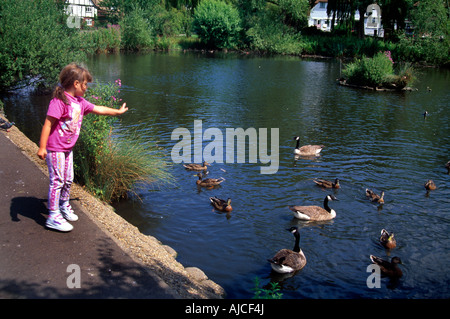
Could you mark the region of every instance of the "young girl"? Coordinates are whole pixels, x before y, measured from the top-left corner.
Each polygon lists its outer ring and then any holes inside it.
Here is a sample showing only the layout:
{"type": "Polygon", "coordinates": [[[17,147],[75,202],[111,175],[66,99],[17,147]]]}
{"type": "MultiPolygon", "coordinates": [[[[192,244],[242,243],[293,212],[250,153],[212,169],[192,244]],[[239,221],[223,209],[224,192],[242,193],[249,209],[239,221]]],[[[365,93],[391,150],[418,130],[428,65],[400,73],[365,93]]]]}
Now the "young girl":
{"type": "Polygon", "coordinates": [[[42,159],[46,159],[49,172],[50,181],[48,197],[48,203],[49,215],[46,222],[46,227],[62,231],[71,231],[74,227],[67,221],[75,221],[79,218],[74,212],[69,202],[71,185],[73,181],[73,159],[72,150],[78,138],[82,124],[83,116],[90,113],[113,116],[121,115],[128,110],[125,103],[118,109],[95,105],[89,102],[82,97],[87,89],[87,83],[92,81],[92,77],[88,70],[76,64],[68,64],[61,72],[59,77],[60,83],[53,92],[53,97],[49,104],[47,115],[41,132],[40,145],[37,155],[42,159]]]}

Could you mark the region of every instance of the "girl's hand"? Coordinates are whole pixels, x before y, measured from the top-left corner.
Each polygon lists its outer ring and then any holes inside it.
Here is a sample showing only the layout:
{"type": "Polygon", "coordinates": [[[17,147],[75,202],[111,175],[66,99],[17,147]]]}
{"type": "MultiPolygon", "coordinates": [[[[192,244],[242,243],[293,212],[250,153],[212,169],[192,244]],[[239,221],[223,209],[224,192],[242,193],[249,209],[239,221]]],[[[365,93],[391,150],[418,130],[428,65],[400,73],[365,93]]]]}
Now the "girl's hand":
{"type": "Polygon", "coordinates": [[[122,114],[126,112],[127,110],[128,112],[128,107],[126,107],[126,103],[123,103],[123,104],[119,110],[118,110],[120,115],[121,114],[122,114]]]}
{"type": "Polygon", "coordinates": [[[47,155],[47,151],[44,147],[44,149],[39,148],[38,153],[37,151],[37,156],[43,160],[45,160],[47,155]]]}

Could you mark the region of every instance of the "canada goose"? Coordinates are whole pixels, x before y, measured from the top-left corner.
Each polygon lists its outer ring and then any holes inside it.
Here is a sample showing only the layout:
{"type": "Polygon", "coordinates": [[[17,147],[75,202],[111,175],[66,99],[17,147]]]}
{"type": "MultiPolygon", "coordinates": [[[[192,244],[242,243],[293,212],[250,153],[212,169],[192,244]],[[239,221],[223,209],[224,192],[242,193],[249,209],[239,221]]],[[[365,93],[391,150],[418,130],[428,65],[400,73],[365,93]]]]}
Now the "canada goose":
{"type": "Polygon", "coordinates": [[[396,247],[396,240],[394,237],[394,233],[390,233],[384,229],[381,230],[381,235],[379,240],[381,245],[388,249],[392,249],[396,247]]]}
{"type": "Polygon", "coordinates": [[[336,217],[336,212],[328,206],[328,201],[333,200],[339,200],[333,195],[327,195],[324,200],[323,204],[324,208],[317,206],[289,206],[289,208],[293,213],[295,218],[302,220],[309,221],[319,221],[330,220],[336,217]]]}
{"type": "Polygon", "coordinates": [[[398,266],[398,264],[402,264],[402,263],[399,257],[393,257],[390,262],[382,259],[378,257],[371,255],[370,254],[370,258],[373,263],[379,266],[382,273],[387,276],[393,278],[399,278],[403,275],[401,270],[398,266]]]}
{"type": "Polygon", "coordinates": [[[215,196],[209,198],[211,202],[211,203],[214,207],[216,209],[223,212],[228,212],[232,211],[231,200],[229,197],[227,200],[221,199],[215,196]]]}
{"type": "Polygon", "coordinates": [[[428,190],[435,190],[436,188],[436,186],[433,180],[428,180],[424,185],[424,187],[428,190]]]}
{"type": "Polygon", "coordinates": [[[366,196],[373,202],[377,202],[381,204],[385,203],[384,202],[384,191],[382,191],[380,195],[378,195],[373,191],[369,189],[366,189],[366,196]]]}
{"type": "Polygon", "coordinates": [[[337,177],[334,182],[320,179],[316,180],[313,181],[318,185],[322,187],[329,188],[340,188],[340,185],[339,180],[337,177]]]}
{"type": "Polygon", "coordinates": [[[424,118],[425,118],[429,115],[428,111],[425,111],[423,114],[424,118]]]}
{"type": "Polygon", "coordinates": [[[305,145],[300,147],[300,137],[297,136],[293,139],[297,141],[296,143],[296,147],[294,150],[294,154],[300,156],[318,156],[321,151],[325,146],[323,145],[305,145]]]}
{"type": "Polygon", "coordinates": [[[210,164],[205,161],[201,164],[196,164],[194,163],[182,165],[188,170],[201,171],[207,170],[207,166],[210,166],[210,164]]]}
{"type": "Polygon", "coordinates": [[[286,230],[290,231],[294,235],[295,239],[295,244],[293,250],[286,249],[282,249],[276,253],[274,257],[268,260],[270,263],[273,270],[278,273],[290,273],[302,269],[306,264],[306,258],[299,245],[300,237],[299,231],[297,227],[292,227],[286,230]]]}
{"type": "Polygon", "coordinates": [[[203,177],[202,173],[198,173],[197,176],[199,177],[197,181],[196,182],[197,185],[205,187],[212,187],[216,186],[220,184],[226,180],[222,177],[218,178],[209,178],[203,179],[203,177]]]}
{"type": "Polygon", "coordinates": [[[450,161],[448,161],[445,166],[447,168],[448,172],[449,175],[450,173],[450,161]]]}

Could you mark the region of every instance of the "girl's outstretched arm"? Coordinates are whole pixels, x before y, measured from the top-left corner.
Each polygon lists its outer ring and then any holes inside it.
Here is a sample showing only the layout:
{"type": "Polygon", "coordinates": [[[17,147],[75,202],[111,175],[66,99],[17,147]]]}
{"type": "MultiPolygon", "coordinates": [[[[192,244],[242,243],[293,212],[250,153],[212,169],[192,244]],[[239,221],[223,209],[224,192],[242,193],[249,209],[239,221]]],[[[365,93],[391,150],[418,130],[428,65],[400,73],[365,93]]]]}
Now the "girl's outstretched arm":
{"type": "Polygon", "coordinates": [[[123,103],[123,104],[120,109],[116,109],[104,106],[101,106],[95,105],[93,111],[91,112],[95,114],[102,115],[115,116],[120,115],[124,113],[128,110],[128,107],[126,107],[126,103],[123,103]]]}

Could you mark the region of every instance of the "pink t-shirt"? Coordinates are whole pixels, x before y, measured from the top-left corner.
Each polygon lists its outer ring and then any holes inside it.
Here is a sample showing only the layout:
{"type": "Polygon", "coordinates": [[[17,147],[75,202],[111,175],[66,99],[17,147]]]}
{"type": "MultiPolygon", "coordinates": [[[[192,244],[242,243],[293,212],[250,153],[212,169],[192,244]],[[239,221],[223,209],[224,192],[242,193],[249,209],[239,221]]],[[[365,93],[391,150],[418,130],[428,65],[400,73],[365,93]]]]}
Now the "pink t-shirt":
{"type": "Polygon", "coordinates": [[[78,138],[82,124],[83,116],[93,111],[94,105],[81,97],[74,97],[65,92],[67,98],[69,102],[68,105],[57,98],[54,98],[50,101],[47,115],[57,119],[56,125],[53,126],[50,133],[47,144],[47,150],[51,151],[64,152],[71,151],[75,144],[78,138]]]}

